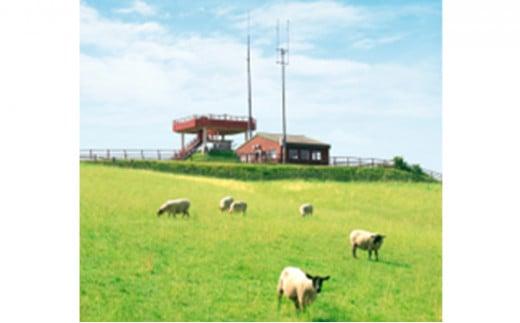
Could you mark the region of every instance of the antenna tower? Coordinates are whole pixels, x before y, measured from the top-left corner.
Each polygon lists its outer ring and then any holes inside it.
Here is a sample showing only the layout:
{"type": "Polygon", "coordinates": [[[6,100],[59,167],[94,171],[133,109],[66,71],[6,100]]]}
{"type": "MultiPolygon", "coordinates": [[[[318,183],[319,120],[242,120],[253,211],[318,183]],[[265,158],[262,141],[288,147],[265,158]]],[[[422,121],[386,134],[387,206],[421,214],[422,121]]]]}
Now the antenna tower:
{"type": "Polygon", "coordinates": [[[252,137],[252,97],[251,74],[251,66],[250,43],[250,20],[249,11],[248,14],[248,24],[247,47],[247,66],[248,88],[248,121],[247,140],[251,139],[252,137]]]}
{"type": "Polygon", "coordinates": [[[277,47],[276,49],[279,54],[276,63],[281,65],[282,79],[282,114],[283,126],[282,149],[282,161],[284,164],[286,163],[287,149],[286,120],[286,107],[285,84],[285,69],[288,64],[289,66],[289,20],[286,21],[286,43],[281,45],[280,42],[280,24],[278,19],[277,24],[277,47]]]}

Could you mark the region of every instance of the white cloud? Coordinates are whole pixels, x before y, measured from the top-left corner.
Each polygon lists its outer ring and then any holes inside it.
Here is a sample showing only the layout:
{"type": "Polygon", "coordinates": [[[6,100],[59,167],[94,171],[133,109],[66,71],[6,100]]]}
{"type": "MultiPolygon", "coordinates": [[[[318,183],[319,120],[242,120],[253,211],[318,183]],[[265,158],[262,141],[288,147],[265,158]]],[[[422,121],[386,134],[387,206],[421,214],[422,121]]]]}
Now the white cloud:
{"type": "Polygon", "coordinates": [[[165,36],[165,30],[162,26],[155,22],[137,23],[125,23],[107,19],[99,15],[97,11],[82,2],[80,8],[80,39],[81,45],[95,46],[99,49],[106,50],[120,50],[125,48],[130,44],[136,41],[151,40],[156,40],[165,36]]]}
{"type": "MultiPolygon", "coordinates": [[[[371,13],[363,8],[358,6],[348,5],[333,1],[315,1],[311,2],[293,2],[268,4],[250,11],[249,15],[253,32],[258,34],[261,42],[265,43],[266,34],[270,40],[274,37],[277,24],[280,20],[280,39],[283,43],[286,32],[286,21],[290,20],[290,33],[291,49],[298,51],[302,51],[314,48],[313,40],[326,34],[333,33],[343,28],[357,28],[368,25],[372,19],[371,13]]],[[[248,23],[248,13],[237,14],[229,13],[228,17],[234,26],[240,30],[246,30],[248,23]]]]}
{"type": "Polygon", "coordinates": [[[125,14],[130,14],[134,13],[139,14],[145,16],[152,16],[156,14],[156,10],[145,2],[141,0],[134,0],[134,1],[130,7],[122,8],[114,10],[118,13],[125,14]]]}
{"type": "Polygon", "coordinates": [[[230,14],[236,10],[236,8],[229,6],[219,6],[214,10],[214,14],[218,17],[222,17],[230,15],[230,14]]]}
{"type": "Polygon", "coordinates": [[[377,46],[394,43],[399,41],[405,37],[401,35],[396,35],[394,36],[390,36],[375,38],[365,38],[358,40],[353,43],[352,47],[360,49],[371,49],[377,46]]]}
{"type": "MultiPolygon", "coordinates": [[[[109,55],[100,56],[81,53],[81,97],[84,102],[109,103],[113,105],[158,107],[171,107],[172,116],[191,112],[217,111],[224,109],[242,114],[245,105],[245,45],[233,39],[222,36],[206,37],[195,36],[175,37],[159,24],[153,23],[140,24],[111,21],[99,16],[92,8],[82,5],[81,24],[81,43],[106,51],[109,55]]],[[[302,107],[309,107],[304,115],[315,116],[324,110],[340,114],[348,111],[365,114],[401,114],[427,116],[437,113],[436,102],[425,104],[430,96],[429,89],[439,73],[425,66],[407,66],[383,64],[372,64],[344,59],[320,59],[302,55],[293,55],[288,70],[288,101],[302,107]]],[[[268,115],[271,107],[279,105],[279,66],[274,64],[275,57],[253,50],[253,89],[259,113],[263,107],[268,115]]]]}
{"type": "MultiPolygon", "coordinates": [[[[282,21],[289,20],[306,32],[313,34],[319,33],[328,27],[333,26],[342,26],[359,24],[367,22],[370,18],[369,12],[360,7],[343,4],[332,1],[316,1],[312,2],[300,2],[278,3],[267,5],[251,11],[250,13],[252,26],[260,28],[271,29],[275,27],[278,18],[282,21]]],[[[243,28],[247,27],[247,14],[242,14],[235,17],[237,25],[243,28]]]]}
{"type": "MultiPolygon", "coordinates": [[[[360,4],[350,4],[342,2],[329,0],[316,0],[308,2],[295,1],[270,3],[250,11],[251,27],[253,33],[257,33],[257,44],[272,44],[278,19],[283,30],[281,36],[285,35],[285,22],[290,19],[291,29],[291,48],[297,51],[305,51],[316,48],[314,43],[328,35],[335,35],[338,41],[354,41],[353,47],[361,49],[370,49],[380,45],[393,43],[402,39],[405,35],[385,34],[391,32],[384,28],[395,21],[404,17],[440,14],[440,10],[436,4],[401,5],[402,6],[375,5],[368,8],[360,4]]],[[[228,18],[234,27],[240,30],[246,30],[248,23],[248,14],[229,10],[220,10],[220,15],[228,18]]]]}

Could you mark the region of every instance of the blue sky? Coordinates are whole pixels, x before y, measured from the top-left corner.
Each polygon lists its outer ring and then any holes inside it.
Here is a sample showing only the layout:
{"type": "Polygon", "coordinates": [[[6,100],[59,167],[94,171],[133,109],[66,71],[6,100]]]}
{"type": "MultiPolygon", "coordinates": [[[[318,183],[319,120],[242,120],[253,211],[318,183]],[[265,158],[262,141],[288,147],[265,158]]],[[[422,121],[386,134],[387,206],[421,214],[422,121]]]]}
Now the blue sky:
{"type": "MultiPolygon", "coordinates": [[[[179,148],[181,137],[171,132],[172,119],[196,113],[222,113],[247,115],[245,48],[247,12],[251,15],[252,55],[253,110],[260,131],[281,132],[280,66],[275,64],[276,19],[291,20],[291,61],[287,71],[287,102],[288,134],[303,134],[331,143],[333,155],[389,158],[400,154],[407,160],[433,170],[441,170],[442,112],[441,83],[442,1],[160,1],[144,0],[115,1],[89,1],[80,2],[80,70],[81,74],[80,111],[80,144],[82,148],[179,148]]],[[[236,143],[241,143],[243,136],[235,136],[236,143]]]]}

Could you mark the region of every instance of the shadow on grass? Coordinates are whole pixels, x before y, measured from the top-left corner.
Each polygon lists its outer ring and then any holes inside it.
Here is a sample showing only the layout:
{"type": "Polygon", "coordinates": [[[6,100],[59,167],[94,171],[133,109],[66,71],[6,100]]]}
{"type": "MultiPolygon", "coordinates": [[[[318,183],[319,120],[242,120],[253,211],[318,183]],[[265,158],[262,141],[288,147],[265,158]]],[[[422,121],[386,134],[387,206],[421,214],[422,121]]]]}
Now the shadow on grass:
{"type": "Polygon", "coordinates": [[[412,265],[411,265],[407,263],[396,261],[382,260],[378,260],[380,261],[371,261],[371,263],[380,264],[386,265],[399,268],[408,268],[406,269],[412,268],[412,265]]]}
{"type": "Polygon", "coordinates": [[[327,304],[322,304],[320,310],[315,315],[311,315],[311,321],[316,322],[334,322],[338,321],[342,322],[351,321],[350,317],[346,314],[344,310],[341,309],[336,306],[329,303],[325,303],[327,304]]]}

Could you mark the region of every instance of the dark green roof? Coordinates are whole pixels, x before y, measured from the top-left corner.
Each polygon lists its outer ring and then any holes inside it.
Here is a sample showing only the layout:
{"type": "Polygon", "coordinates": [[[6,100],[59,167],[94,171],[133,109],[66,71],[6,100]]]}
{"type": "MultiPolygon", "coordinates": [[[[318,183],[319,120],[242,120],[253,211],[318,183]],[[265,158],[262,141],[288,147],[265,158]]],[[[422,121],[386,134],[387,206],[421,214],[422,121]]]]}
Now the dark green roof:
{"type": "MultiPolygon", "coordinates": [[[[292,144],[303,144],[307,145],[326,146],[330,146],[329,144],[321,142],[317,140],[307,137],[303,135],[288,135],[286,136],[287,140],[287,143],[292,144]]],[[[272,141],[281,142],[283,135],[281,134],[275,133],[257,132],[256,135],[267,139],[272,141]]]]}

